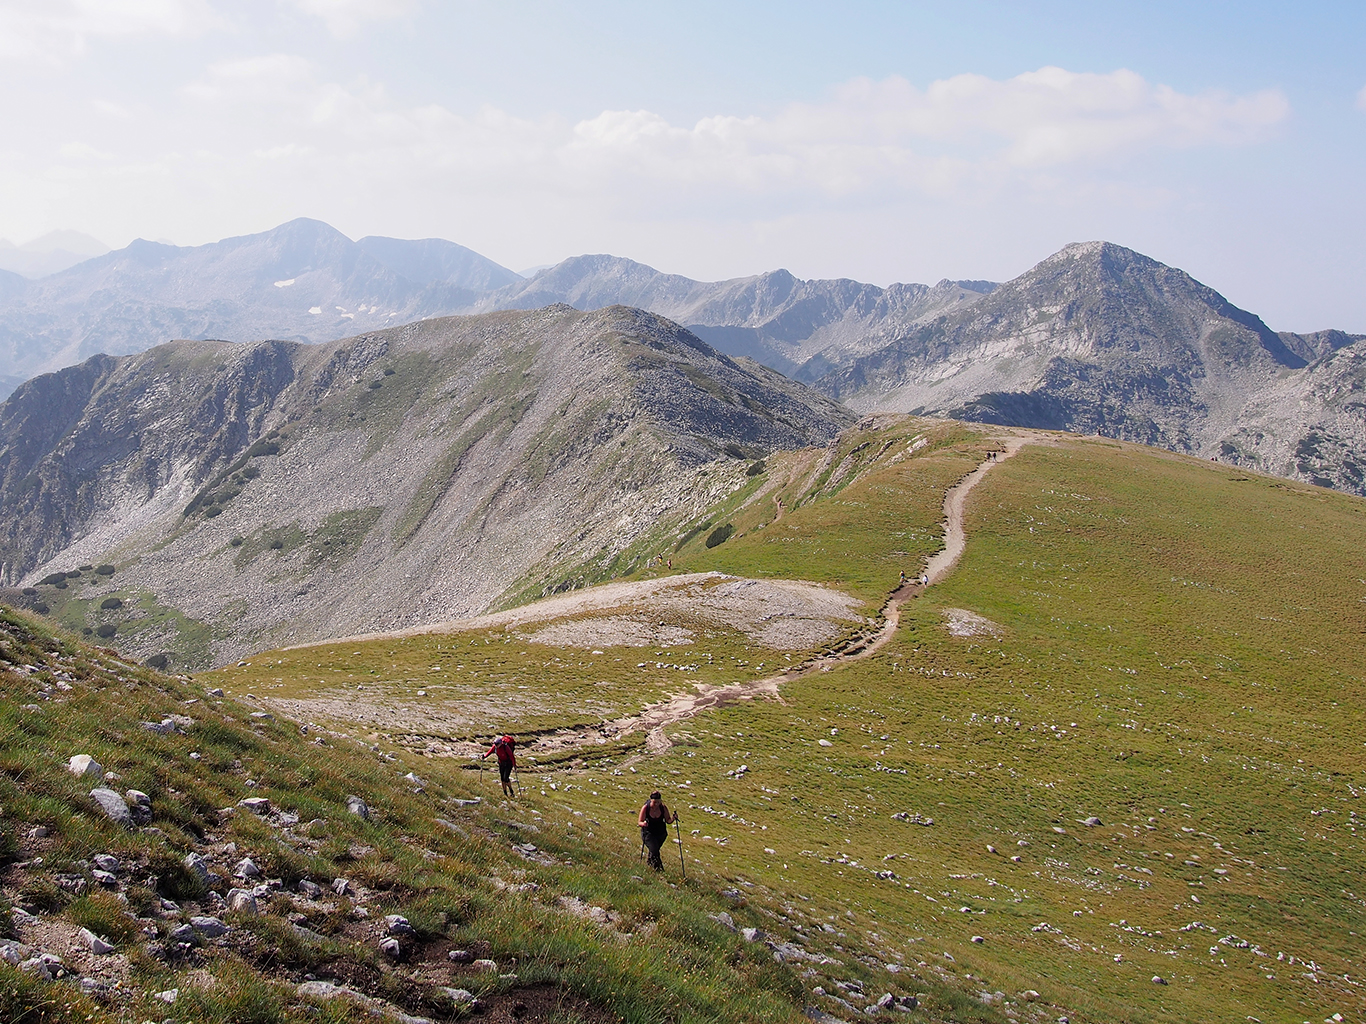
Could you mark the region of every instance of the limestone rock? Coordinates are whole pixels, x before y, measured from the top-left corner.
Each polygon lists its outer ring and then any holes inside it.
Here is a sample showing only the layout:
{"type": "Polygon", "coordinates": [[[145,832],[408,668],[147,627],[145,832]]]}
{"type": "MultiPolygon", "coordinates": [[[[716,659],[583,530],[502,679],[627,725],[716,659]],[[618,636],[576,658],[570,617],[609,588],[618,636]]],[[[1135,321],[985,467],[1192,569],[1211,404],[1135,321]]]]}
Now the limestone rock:
{"type": "Polygon", "coordinates": [[[348,812],[368,821],[371,817],[370,810],[366,803],[358,796],[352,795],[348,795],[345,799],[348,812]]]}
{"type": "Polygon", "coordinates": [[[185,867],[202,886],[207,887],[211,881],[211,874],[207,863],[200,854],[192,852],[185,856],[183,863],[185,867]]]}
{"type": "Polygon", "coordinates": [[[115,947],[104,939],[86,928],[81,928],[79,934],[80,940],[91,952],[97,955],[104,955],[114,952],[115,947]]]}
{"type": "Polygon", "coordinates": [[[195,931],[210,939],[222,937],[230,932],[231,928],[216,917],[208,916],[192,916],[189,923],[195,931]]]}
{"type": "Polygon", "coordinates": [[[109,819],[126,828],[131,828],[133,824],[133,818],[123,797],[115,791],[100,787],[91,791],[90,795],[109,819]]]}
{"type": "Polygon", "coordinates": [[[257,916],[260,912],[255,895],[250,891],[243,889],[233,889],[228,892],[227,903],[228,909],[233,912],[243,914],[247,916],[257,916]]]}
{"type": "Polygon", "coordinates": [[[79,776],[86,775],[102,779],[105,769],[89,755],[81,754],[71,757],[67,769],[73,774],[79,776]]]}

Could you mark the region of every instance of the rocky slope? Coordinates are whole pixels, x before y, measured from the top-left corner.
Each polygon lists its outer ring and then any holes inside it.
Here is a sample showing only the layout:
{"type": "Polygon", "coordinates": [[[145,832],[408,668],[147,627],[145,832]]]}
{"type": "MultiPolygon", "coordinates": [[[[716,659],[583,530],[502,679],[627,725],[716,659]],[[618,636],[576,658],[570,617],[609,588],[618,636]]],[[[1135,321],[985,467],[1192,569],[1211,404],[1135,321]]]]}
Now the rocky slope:
{"type": "Polygon", "coordinates": [[[1331,330],[1311,335],[1279,334],[1183,272],[1111,243],[1072,244],[965,310],[953,311],[893,334],[884,347],[822,377],[817,387],[860,411],[900,411],[937,414],[972,420],[1101,434],[1244,463],[1269,472],[1362,492],[1362,466],[1351,452],[1366,441],[1362,372],[1366,339],[1331,330]]]}
{"type": "Polygon", "coordinates": [[[555,566],[609,564],[645,530],[709,504],[743,483],[749,463],[772,450],[823,444],[851,419],[845,410],[774,372],[726,358],[668,320],[619,306],[587,314],[558,305],[543,310],[432,320],[326,344],[175,342],[126,358],[103,356],[23,384],[0,410],[0,580],[32,590],[9,599],[47,608],[73,628],[118,634],[120,647],[143,655],[166,652],[177,665],[221,662],[249,649],[457,617],[486,610],[535,567],[548,588],[575,584],[554,576],[555,566]]]}
{"type": "Polygon", "coordinates": [[[943,312],[972,305],[995,286],[989,281],[943,281],[932,287],[919,284],[893,284],[886,289],[850,280],[802,280],[783,270],[719,282],[703,282],[661,272],[631,260],[608,255],[586,255],[568,259],[533,276],[485,296],[474,305],[476,309],[534,308],[558,301],[586,310],[617,303],[644,308],[683,324],[725,353],[747,356],[802,381],[816,380],[830,369],[884,345],[889,328],[903,328],[943,312]]]}
{"type": "Polygon", "coordinates": [[[318,342],[465,308],[487,289],[515,280],[518,276],[468,249],[440,240],[407,241],[371,237],[356,243],[322,222],[300,218],[269,231],[196,247],[180,247],[141,240],[34,282],[8,275],[0,283],[0,370],[19,378],[71,364],[97,353],[126,355],[172,339],[221,339],[241,341],[276,338],[318,342]]]}

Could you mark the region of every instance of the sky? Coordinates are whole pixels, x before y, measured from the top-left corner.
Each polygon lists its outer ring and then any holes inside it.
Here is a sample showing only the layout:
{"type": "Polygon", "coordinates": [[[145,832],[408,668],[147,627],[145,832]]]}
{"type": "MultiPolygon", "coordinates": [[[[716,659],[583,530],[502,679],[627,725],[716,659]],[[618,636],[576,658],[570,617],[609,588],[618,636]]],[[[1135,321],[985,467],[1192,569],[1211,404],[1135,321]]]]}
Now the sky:
{"type": "Polygon", "coordinates": [[[80,230],[118,248],[138,236],[189,245],[265,230],[297,216],[317,217],[351,236],[448,237],[516,270],[591,251],[631,257],[666,271],[712,281],[783,267],[802,277],[846,277],[872,282],[1011,278],[1069,242],[1103,237],[1184,269],[1280,330],[1366,329],[1366,4],[1225,2],[808,2],[422,0],[0,0],[0,238],[20,243],[58,229],[80,230]]]}

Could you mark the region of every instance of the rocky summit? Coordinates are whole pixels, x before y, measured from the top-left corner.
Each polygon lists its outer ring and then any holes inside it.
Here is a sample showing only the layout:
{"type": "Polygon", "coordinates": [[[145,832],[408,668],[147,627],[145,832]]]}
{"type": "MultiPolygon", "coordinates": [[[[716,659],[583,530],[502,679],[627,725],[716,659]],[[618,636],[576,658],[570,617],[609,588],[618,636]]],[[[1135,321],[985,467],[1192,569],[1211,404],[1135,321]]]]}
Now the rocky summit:
{"type": "Polygon", "coordinates": [[[638,544],[646,533],[707,506],[744,483],[755,462],[774,450],[822,446],[853,420],[844,408],[760,365],[724,356],[675,323],[621,306],[586,313],[561,305],[539,310],[431,320],[326,344],[175,342],[124,358],[103,356],[23,384],[0,410],[0,512],[6,540],[0,567],[8,599],[172,665],[219,663],[263,647],[452,618],[619,573],[652,554],[638,544]]]}
{"type": "Polygon", "coordinates": [[[1364,494],[1366,466],[1355,454],[1366,441],[1363,395],[1366,337],[1328,331],[1307,335],[1278,332],[1181,271],[1109,242],[1074,243],[970,306],[890,334],[884,346],[821,378],[816,387],[861,411],[900,411],[1103,435],[1192,453],[1364,494]]]}

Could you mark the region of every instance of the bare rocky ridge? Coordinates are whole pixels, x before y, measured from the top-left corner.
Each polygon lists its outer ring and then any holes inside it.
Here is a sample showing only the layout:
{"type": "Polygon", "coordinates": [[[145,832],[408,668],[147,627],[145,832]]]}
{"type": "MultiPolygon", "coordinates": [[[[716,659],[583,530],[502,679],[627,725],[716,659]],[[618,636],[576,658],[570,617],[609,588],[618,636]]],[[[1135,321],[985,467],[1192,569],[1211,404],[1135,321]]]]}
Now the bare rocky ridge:
{"type": "Polygon", "coordinates": [[[885,346],[822,378],[816,387],[862,412],[895,411],[935,414],[985,422],[1100,434],[1221,459],[1362,494],[1364,465],[1351,453],[1366,441],[1362,359],[1366,357],[1366,338],[1330,331],[1309,335],[1279,334],[1188,275],[1117,245],[1096,242],[1071,245],[965,310],[953,311],[894,335],[885,346]]]}
{"type": "Polygon", "coordinates": [[[943,281],[932,287],[921,284],[893,284],[886,289],[850,280],[801,280],[785,270],[718,282],[703,282],[661,272],[631,260],[608,255],[587,255],[567,259],[523,282],[517,282],[481,298],[473,307],[480,310],[537,307],[560,301],[584,310],[618,303],[646,309],[684,324],[705,340],[729,354],[746,356],[802,381],[811,382],[830,370],[885,344],[888,329],[907,327],[947,311],[972,305],[996,286],[989,281],[943,281]]]}
{"type": "Polygon", "coordinates": [[[540,310],[432,320],[327,344],[178,342],[123,358],[102,357],[25,383],[0,410],[0,514],[7,540],[0,575],[7,584],[36,584],[54,571],[106,563],[118,568],[114,576],[85,573],[60,592],[44,586],[35,600],[58,602],[74,617],[113,595],[126,606],[116,617],[120,647],[144,655],[167,650],[182,663],[222,662],[250,649],[462,617],[488,610],[535,566],[550,589],[578,586],[575,577],[556,577],[557,566],[609,565],[647,529],[706,507],[743,482],[749,462],[773,450],[824,444],[852,419],[841,407],[767,369],[726,358],[668,320],[619,306],[587,314],[561,305],[540,310]]]}

